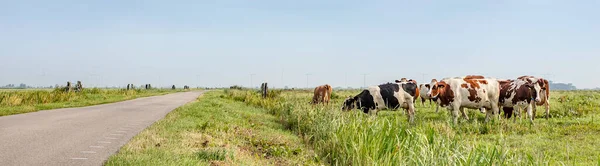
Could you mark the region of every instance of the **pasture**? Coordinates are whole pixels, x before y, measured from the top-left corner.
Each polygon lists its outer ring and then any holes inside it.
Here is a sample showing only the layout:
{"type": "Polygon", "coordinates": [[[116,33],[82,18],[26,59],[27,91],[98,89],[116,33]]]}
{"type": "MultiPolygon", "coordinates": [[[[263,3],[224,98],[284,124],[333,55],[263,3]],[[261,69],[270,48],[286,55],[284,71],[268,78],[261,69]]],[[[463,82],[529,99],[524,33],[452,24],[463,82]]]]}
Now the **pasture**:
{"type": "Polygon", "coordinates": [[[110,159],[108,163],[114,165],[148,163],[162,163],[167,165],[192,164],[214,164],[249,165],[279,164],[334,165],[600,165],[600,142],[598,138],[600,134],[600,93],[596,91],[551,91],[551,118],[546,120],[539,106],[534,126],[524,119],[515,121],[502,119],[494,120],[489,123],[483,123],[485,115],[476,110],[468,110],[471,120],[461,119],[457,125],[453,124],[448,111],[442,109],[436,114],[434,106],[417,103],[415,125],[409,125],[403,111],[382,111],[376,116],[371,116],[356,110],[345,112],[340,111],[341,102],[348,96],[355,95],[360,91],[334,91],[330,106],[310,106],[312,91],[271,91],[268,99],[262,99],[258,92],[246,90],[211,91],[192,105],[174,111],[166,118],[146,130],[123,148],[120,153],[110,159]],[[238,125],[255,133],[252,137],[240,134],[238,125]],[[184,127],[166,127],[172,124],[184,127]],[[250,116],[246,114],[255,114],[261,116],[250,116]],[[208,139],[209,143],[202,145],[208,139]]]}
{"type": "Polygon", "coordinates": [[[134,90],[114,89],[105,89],[91,88],[89,89],[85,89],[81,92],[65,92],[61,89],[24,89],[20,90],[6,89],[0,90],[0,116],[2,116],[46,110],[61,108],[78,107],[103,104],[144,97],[183,91],[181,90],[176,90],[156,89],[146,90],[138,89],[134,90]]]}

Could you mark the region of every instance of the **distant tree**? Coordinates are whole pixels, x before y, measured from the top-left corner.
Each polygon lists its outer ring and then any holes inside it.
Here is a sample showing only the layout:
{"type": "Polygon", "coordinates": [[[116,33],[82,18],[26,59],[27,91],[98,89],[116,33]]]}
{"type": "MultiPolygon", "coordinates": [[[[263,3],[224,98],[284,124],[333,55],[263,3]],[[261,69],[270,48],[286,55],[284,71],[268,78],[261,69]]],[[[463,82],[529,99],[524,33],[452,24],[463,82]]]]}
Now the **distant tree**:
{"type": "Polygon", "coordinates": [[[575,86],[571,83],[566,83],[568,84],[562,83],[556,83],[552,81],[549,81],[551,91],[552,90],[575,90],[577,89],[576,86],[575,86]]]}

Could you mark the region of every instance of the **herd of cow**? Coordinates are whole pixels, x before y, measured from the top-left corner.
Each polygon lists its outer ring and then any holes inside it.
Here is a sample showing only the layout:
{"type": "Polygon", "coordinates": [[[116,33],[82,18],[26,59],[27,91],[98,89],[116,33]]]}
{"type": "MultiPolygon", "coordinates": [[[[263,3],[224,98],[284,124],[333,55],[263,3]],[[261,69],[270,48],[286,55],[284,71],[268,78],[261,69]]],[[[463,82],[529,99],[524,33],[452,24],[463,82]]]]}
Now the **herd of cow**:
{"type": "MultiPolygon", "coordinates": [[[[415,103],[420,97],[422,105],[427,101],[435,103],[437,112],[440,106],[446,108],[452,114],[454,123],[457,123],[459,116],[459,110],[464,119],[469,119],[464,109],[477,109],[486,114],[486,122],[495,115],[499,116],[501,107],[506,118],[510,118],[515,114],[513,121],[521,114],[522,110],[526,111],[530,122],[533,123],[535,115],[535,107],[544,105],[547,119],[549,115],[549,84],[547,80],[531,76],[523,76],[516,79],[498,79],[475,75],[470,75],[462,77],[445,78],[439,81],[434,79],[428,84],[424,84],[418,85],[416,81],[404,78],[391,83],[368,87],[356,96],[349,96],[343,103],[342,110],[347,111],[355,109],[359,109],[368,114],[377,114],[378,110],[385,109],[395,109],[402,108],[406,110],[406,114],[410,123],[414,123],[415,109],[415,103]]],[[[315,87],[313,99],[314,104],[322,103],[328,104],[332,91],[331,86],[327,85],[315,87]]]]}

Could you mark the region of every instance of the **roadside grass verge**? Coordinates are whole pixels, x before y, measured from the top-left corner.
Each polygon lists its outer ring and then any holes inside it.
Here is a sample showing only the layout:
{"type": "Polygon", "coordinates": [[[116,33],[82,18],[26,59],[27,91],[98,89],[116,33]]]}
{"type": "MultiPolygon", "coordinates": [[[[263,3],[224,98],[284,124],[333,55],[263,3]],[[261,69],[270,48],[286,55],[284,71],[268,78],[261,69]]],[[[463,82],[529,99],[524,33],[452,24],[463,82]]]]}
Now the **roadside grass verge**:
{"type": "Polygon", "coordinates": [[[535,124],[531,125],[525,119],[514,122],[506,120],[496,120],[489,123],[483,123],[485,116],[476,110],[468,110],[470,120],[463,120],[457,125],[453,125],[446,109],[441,108],[439,113],[435,113],[435,108],[429,105],[423,106],[417,103],[416,125],[409,125],[403,111],[382,111],[378,116],[370,116],[357,111],[341,112],[340,107],[345,96],[355,95],[359,91],[335,91],[330,106],[311,106],[309,103],[312,93],[304,91],[278,91],[267,99],[262,99],[255,91],[233,90],[225,90],[226,96],[232,100],[267,109],[270,113],[278,117],[281,124],[301,137],[305,143],[312,145],[319,159],[328,164],[335,165],[594,165],[600,163],[600,142],[598,138],[600,134],[600,94],[596,91],[556,91],[551,93],[551,119],[545,120],[542,109],[538,106],[535,124]]]}
{"type": "Polygon", "coordinates": [[[182,90],[159,89],[145,90],[103,89],[92,88],[90,89],[85,89],[81,92],[64,92],[60,89],[50,90],[9,90],[0,91],[0,116],[4,116],[52,109],[62,108],[79,107],[102,104],[110,103],[144,97],[168,94],[168,93],[181,92],[182,90]]]}
{"type": "Polygon", "coordinates": [[[157,122],[137,135],[127,144],[120,149],[119,153],[110,157],[105,165],[248,165],[316,165],[320,162],[315,157],[315,153],[302,143],[302,139],[288,130],[279,122],[279,118],[270,114],[266,109],[249,106],[244,103],[226,99],[222,91],[211,91],[206,93],[195,102],[187,104],[171,112],[163,119],[157,122]]]}

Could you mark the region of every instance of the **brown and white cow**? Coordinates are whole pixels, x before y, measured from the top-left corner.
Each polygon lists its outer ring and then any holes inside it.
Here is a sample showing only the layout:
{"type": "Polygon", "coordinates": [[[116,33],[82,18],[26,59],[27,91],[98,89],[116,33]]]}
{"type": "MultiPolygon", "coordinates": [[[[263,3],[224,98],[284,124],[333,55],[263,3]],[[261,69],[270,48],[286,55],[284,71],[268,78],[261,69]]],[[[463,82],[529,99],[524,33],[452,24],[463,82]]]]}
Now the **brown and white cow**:
{"type": "MultiPolygon", "coordinates": [[[[549,81],[543,78],[539,78],[531,76],[520,76],[522,77],[518,77],[518,79],[526,81],[530,83],[539,85],[541,89],[540,93],[539,95],[541,100],[540,101],[536,101],[536,105],[539,106],[545,105],[545,109],[546,119],[548,119],[550,115],[549,113],[550,109],[549,99],[550,95],[550,88],[549,81]]],[[[533,113],[535,118],[536,113],[535,110],[535,106],[534,108],[534,112],[533,113]]]]}
{"type": "MultiPolygon", "coordinates": [[[[430,83],[428,84],[422,84],[419,86],[420,92],[420,97],[423,105],[423,107],[426,100],[429,100],[430,104],[431,105],[434,98],[429,97],[427,94],[431,89],[431,85],[433,85],[438,82],[437,81],[436,79],[432,79],[430,83]]],[[[436,106],[436,112],[438,112],[438,108],[440,108],[436,106]]]]}
{"type": "Polygon", "coordinates": [[[316,104],[323,103],[324,105],[329,103],[332,92],[332,88],[330,85],[326,84],[324,85],[322,85],[315,88],[314,91],[312,102],[314,104],[316,104]]]}
{"type": "Polygon", "coordinates": [[[494,113],[498,113],[499,108],[498,104],[499,94],[499,84],[496,79],[490,78],[477,79],[472,77],[458,77],[454,78],[447,78],[432,85],[432,89],[427,95],[436,99],[436,101],[440,106],[448,108],[451,112],[453,116],[453,122],[457,124],[458,118],[458,111],[460,111],[465,119],[469,119],[464,110],[464,108],[478,109],[483,108],[490,109],[493,111],[486,111],[486,123],[492,117],[494,113]]]}
{"type": "MultiPolygon", "coordinates": [[[[541,89],[539,85],[530,83],[520,79],[515,80],[498,80],[500,87],[500,92],[499,103],[503,108],[504,113],[506,118],[510,118],[514,109],[515,116],[521,113],[521,109],[527,110],[527,114],[531,123],[533,123],[533,111],[535,103],[541,101],[539,94],[541,89]]],[[[516,117],[512,120],[516,122],[516,117]]]]}

